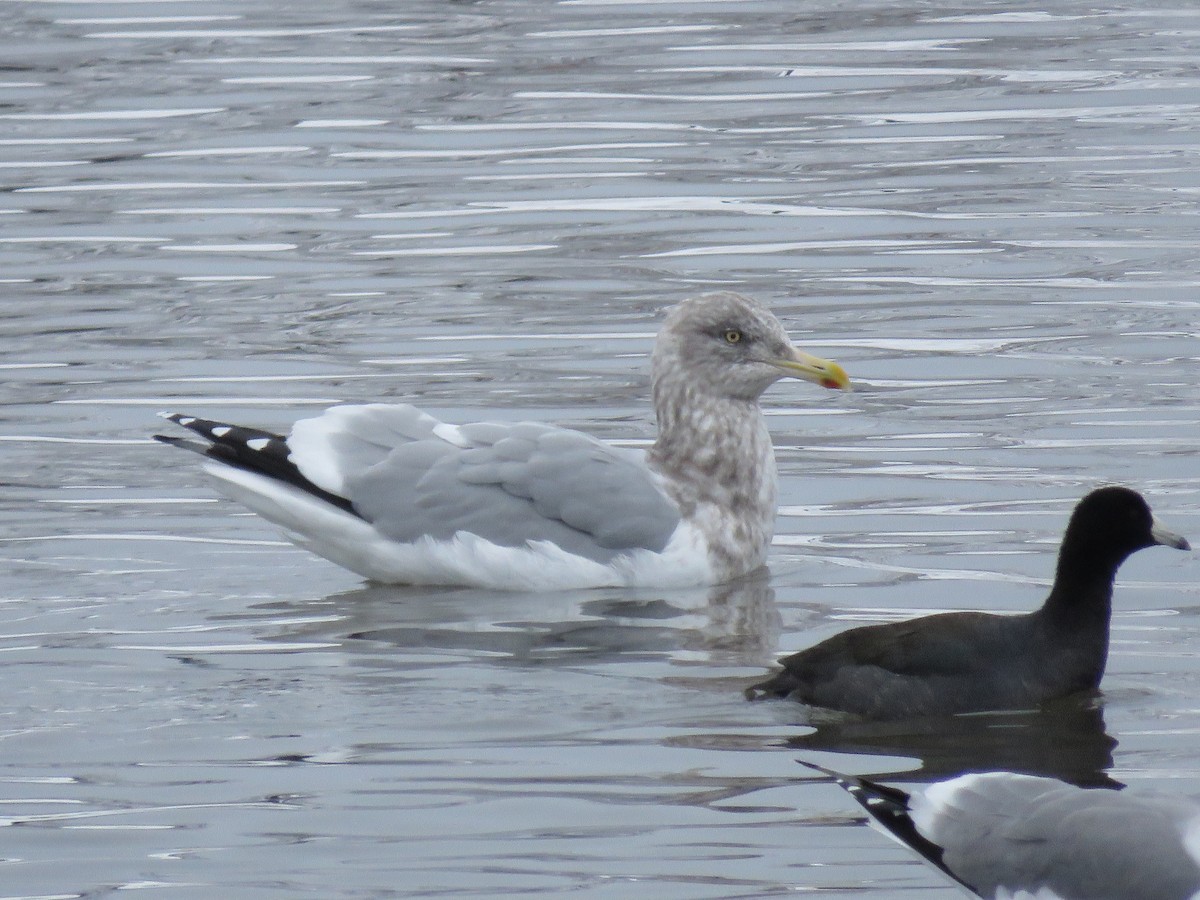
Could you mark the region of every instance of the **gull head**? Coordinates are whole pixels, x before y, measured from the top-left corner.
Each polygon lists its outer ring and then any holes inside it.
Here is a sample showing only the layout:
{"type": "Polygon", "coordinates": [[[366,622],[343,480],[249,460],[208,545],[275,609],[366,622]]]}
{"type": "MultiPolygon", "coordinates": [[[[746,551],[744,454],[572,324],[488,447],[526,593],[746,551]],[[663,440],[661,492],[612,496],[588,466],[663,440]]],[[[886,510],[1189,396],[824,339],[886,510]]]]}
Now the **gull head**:
{"type": "Polygon", "coordinates": [[[734,292],[715,292],[686,300],[670,310],[658,337],[653,356],[654,384],[670,383],[708,396],[755,402],[771,384],[784,377],[794,377],[830,388],[846,390],[850,388],[849,377],[839,364],[794,348],[779,320],[760,303],[734,292]]]}

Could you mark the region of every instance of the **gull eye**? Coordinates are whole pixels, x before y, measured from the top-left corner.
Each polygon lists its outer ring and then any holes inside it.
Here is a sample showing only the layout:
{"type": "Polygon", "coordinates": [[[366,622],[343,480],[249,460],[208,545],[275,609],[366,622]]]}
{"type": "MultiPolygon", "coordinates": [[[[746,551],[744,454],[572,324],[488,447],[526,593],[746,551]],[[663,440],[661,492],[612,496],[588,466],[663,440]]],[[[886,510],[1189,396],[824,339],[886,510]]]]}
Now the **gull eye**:
{"type": "Polygon", "coordinates": [[[724,332],[724,339],[729,344],[737,344],[741,342],[743,338],[743,335],[741,331],[734,329],[729,329],[724,332]]]}

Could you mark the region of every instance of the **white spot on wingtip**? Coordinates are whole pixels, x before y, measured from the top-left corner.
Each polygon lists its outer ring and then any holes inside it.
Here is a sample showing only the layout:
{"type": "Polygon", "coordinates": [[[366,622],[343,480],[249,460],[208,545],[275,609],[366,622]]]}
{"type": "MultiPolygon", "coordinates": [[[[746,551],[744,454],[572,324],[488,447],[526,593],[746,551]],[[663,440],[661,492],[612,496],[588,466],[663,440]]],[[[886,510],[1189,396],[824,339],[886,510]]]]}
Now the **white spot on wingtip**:
{"type": "Polygon", "coordinates": [[[246,442],[246,446],[255,451],[263,451],[271,442],[269,438],[256,438],[246,442]]]}
{"type": "Polygon", "coordinates": [[[211,429],[211,434],[216,437],[222,438],[229,434],[232,430],[232,428],[228,426],[218,426],[211,429]]]}
{"type": "Polygon", "coordinates": [[[196,422],[195,417],[182,416],[175,419],[176,422],[180,425],[186,427],[190,426],[196,422]]]}

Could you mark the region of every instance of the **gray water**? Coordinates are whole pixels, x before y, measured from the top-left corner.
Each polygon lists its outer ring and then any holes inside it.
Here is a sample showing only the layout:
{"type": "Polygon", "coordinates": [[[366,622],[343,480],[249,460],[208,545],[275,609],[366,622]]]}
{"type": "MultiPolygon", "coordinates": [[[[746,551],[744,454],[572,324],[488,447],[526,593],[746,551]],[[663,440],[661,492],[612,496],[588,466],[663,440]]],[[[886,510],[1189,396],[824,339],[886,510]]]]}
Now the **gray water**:
{"type": "Polygon", "coordinates": [[[1155,547],[1122,569],[1103,699],[1046,714],[965,719],[954,729],[812,727],[798,705],[744,702],[740,692],[778,657],[853,624],[954,608],[1025,610],[1041,601],[1070,506],[1091,487],[1113,481],[1139,488],[1175,530],[1200,539],[1197,247],[1200,243],[1200,17],[1192,3],[851,2],[771,0],[525,0],[0,2],[0,307],[4,380],[0,679],[0,896],[206,898],[569,895],[584,898],[722,898],[820,894],[888,900],[959,894],[866,826],[846,795],[805,775],[796,757],[903,782],[993,766],[1200,794],[1200,592],[1196,557],[1155,547]],[[782,512],[768,578],[716,591],[530,595],[372,586],[281,541],[271,527],[214,494],[191,457],[149,441],[165,408],[277,428],[336,401],[410,400],[449,420],[544,418],[633,446],[651,437],[646,358],[663,306],[714,286],[738,289],[770,303],[802,346],[845,363],[859,389],[847,396],[782,382],[766,398],[780,462],[782,512]]]}

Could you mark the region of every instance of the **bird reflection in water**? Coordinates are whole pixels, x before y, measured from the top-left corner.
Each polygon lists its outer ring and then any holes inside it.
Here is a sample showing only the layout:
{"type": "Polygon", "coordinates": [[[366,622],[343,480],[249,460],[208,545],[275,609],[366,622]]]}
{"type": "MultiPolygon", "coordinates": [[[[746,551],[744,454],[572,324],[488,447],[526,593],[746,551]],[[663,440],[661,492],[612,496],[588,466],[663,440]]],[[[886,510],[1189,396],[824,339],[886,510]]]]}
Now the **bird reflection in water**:
{"type": "Polygon", "coordinates": [[[781,623],[767,572],[762,570],[742,579],[712,587],[681,590],[568,591],[556,595],[504,593],[473,589],[439,589],[373,585],[327,598],[339,614],[332,621],[312,626],[321,633],[302,636],[371,641],[405,649],[438,650],[470,654],[473,661],[497,665],[602,663],[671,656],[680,652],[767,653],[777,644],[781,623]],[[420,602],[405,602],[416,594],[420,602]]]}
{"type": "Polygon", "coordinates": [[[906,782],[929,782],[947,779],[965,773],[998,770],[1051,777],[1082,787],[1122,787],[1105,773],[1113,766],[1113,752],[1118,742],[1106,732],[1103,709],[1096,694],[1081,694],[1055,701],[1035,710],[922,718],[898,721],[870,722],[835,714],[808,720],[815,730],[786,741],[791,749],[919,759],[920,767],[873,773],[870,778],[906,782]]]}

